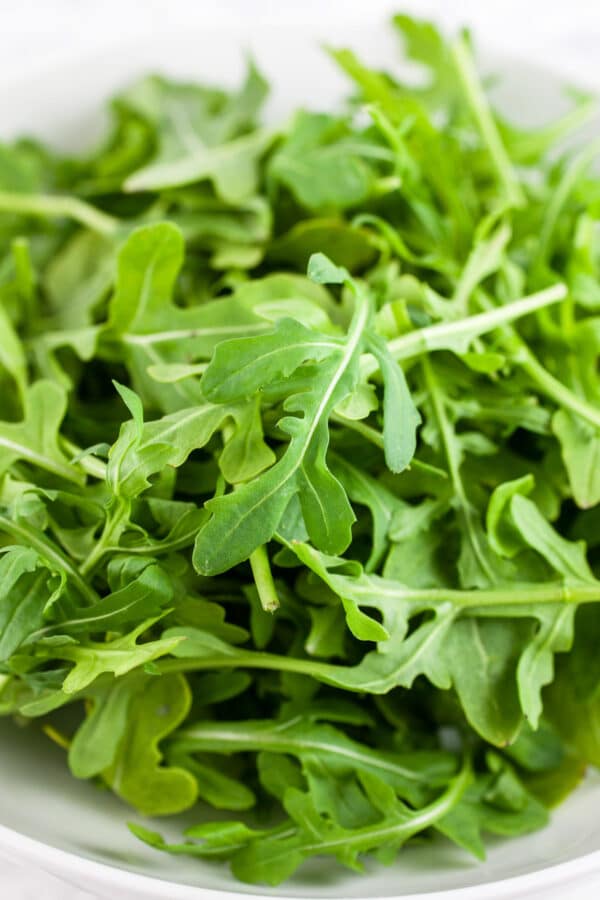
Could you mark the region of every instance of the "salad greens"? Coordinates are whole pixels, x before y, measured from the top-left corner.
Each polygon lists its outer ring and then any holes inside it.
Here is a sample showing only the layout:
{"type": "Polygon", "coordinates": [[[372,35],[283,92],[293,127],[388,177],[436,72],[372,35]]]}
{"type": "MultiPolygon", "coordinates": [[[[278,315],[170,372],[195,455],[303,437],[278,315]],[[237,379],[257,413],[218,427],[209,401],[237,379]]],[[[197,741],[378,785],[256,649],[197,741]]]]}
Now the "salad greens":
{"type": "Polygon", "coordinates": [[[278,884],[312,856],[325,854],[358,871],[366,853],[387,864],[413,836],[446,838],[482,858],[485,834],[516,835],[544,826],[550,809],[578,785],[588,763],[600,765],[600,511],[600,182],[591,169],[599,144],[578,148],[575,133],[596,111],[592,98],[575,94],[566,116],[539,129],[517,128],[492,109],[465,34],[448,44],[431,25],[398,15],[393,22],[409,57],[429,73],[415,85],[367,68],[348,48],[327,51],[352,82],[352,98],[337,112],[301,110],[280,128],[259,123],[268,84],[253,63],[237,92],[146,77],[113,100],[111,133],[96,153],[70,159],[28,138],[0,146],[0,709],[62,744],[73,775],[107,787],[145,816],[168,816],[197,807],[198,823],[173,845],[138,820],[132,833],[167,852],[227,861],[242,881],[278,884]]]}

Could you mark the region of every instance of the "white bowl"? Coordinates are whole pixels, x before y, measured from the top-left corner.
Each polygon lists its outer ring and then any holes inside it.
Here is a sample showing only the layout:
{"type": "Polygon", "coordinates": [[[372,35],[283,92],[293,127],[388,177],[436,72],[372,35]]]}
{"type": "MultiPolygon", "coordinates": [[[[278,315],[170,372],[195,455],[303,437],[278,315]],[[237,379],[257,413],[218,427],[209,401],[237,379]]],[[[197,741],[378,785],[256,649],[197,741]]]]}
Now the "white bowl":
{"type": "MultiPolygon", "coordinates": [[[[125,821],[136,818],[118,799],[70,776],[63,753],[48,742],[35,725],[20,729],[9,721],[0,721],[0,855],[47,871],[98,896],[120,900],[151,898],[158,900],[230,900],[247,896],[313,898],[427,898],[431,900],[495,900],[501,898],[592,900],[600,895],[600,777],[593,774],[557,812],[548,828],[527,837],[490,843],[487,862],[479,864],[449,844],[408,847],[391,869],[372,866],[364,877],[347,873],[327,860],[316,861],[275,891],[239,885],[222,866],[200,861],[163,855],[141,844],[126,830],[125,821]]],[[[310,28],[258,25],[254,30],[245,23],[243,29],[210,27],[182,34],[165,32],[159,39],[109,48],[96,59],[76,59],[48,73],[4,81],[0,87],[0,139],[31,131],[57,144],[74,148],[88,143],[100,131],[101,118],[95,113],[100,102],[132,76],[151,70],[228,84],[240,77],[245,49],[251,51],[275,86],[269,108],[269,118],[281,118],[298,104],[327,108],[348,91],[348,85],[319,48],[320,40],[354,47],[371,65],[400,67],[397,40],[384,26],[339,23],[334,34],[319,32],[319,25],[310,28]]],[[[529,64],[486,54],[487,65],[504,76],[497,100],[520,121],[539,122],[561,111],[560,78],[529,64]]],[[[182,822],[161,822],[156,826],[173,838],[180,834],[182,822]]]]}

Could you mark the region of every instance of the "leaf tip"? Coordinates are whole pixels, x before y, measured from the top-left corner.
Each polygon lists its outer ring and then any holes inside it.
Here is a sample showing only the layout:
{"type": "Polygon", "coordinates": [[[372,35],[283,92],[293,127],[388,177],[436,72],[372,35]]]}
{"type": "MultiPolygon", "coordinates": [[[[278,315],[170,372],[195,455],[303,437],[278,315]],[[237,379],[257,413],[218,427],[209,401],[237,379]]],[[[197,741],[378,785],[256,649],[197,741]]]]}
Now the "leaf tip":
{"type": "Polygon", "coordinates": [[[338,266],[329,258],[325,254],[318,252],[311,255],[308,262],[307,273],[308,277],[314,282],[320,284],[342,284],[350,279],[348,271],[343,267],[338,266]]]}

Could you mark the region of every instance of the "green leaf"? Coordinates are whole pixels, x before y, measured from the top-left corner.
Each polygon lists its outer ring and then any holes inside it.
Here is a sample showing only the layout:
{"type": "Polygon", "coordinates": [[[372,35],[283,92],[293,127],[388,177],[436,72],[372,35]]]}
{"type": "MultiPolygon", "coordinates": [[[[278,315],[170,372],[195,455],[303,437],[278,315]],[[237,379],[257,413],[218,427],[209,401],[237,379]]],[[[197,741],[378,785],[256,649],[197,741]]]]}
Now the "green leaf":
{"type": "Polygon", "coordinates": [[[238,93],[226,95],[219,91],[201,88],[187,84],[176,84],[157,77],[145,79],[132,87],[121,97],[121,101],[143,118],[155,129],[158,140],[157,154],[150,163],[129,176],[124,188],[131,191],[152,190],[188,184],[209,178],[224,200],[235,202],[252,195],[256,184],[258,160],[273,139],[267,132],[248,132],[267,94],[267,85],[254,65],[249,64],[245,82],[238,93]]]}
{"type": "Polygon", "coordinates": [[[296,266],[301,272],[305,270],[312,255],[322,253],[339,265],[353,272],[359,272],[377,259],[377,249],[368,231],[338,219],[320,217],[301,220],[280,237],[276,237],[270,245],[267,252],[268,260],[277,265],[286,264],[296,266]]]}
{"type": "Polygon", "coordinates": [[[35,550],[23,547],[18,547],[8,551],[0,560],[0,662],[6,661],[24,641],[31,634],[38,628],[43,620],[44,609],[51,596],[51,592],[48,587],[49,572],[40,566],[39,556],[35,550]]]}
{"type": "Polygon", "coordinates": [[[481,859],[488,833],[510,838],[545,826],[550,808],[577,786],[588,763],[599,764],[600,552],[600,295],[598,142],[578,150],[576,130],[594,117],[594,97],[574,94],[562,116],[540,127],[512,126],[496,109],[467,32],[449,40],[434,25],[401,14],[393,20],[409,64],[386,73],[358,59],[351,48],[327,51],[351,83],[348,100],[261,124],[267,84],[250,61],[242,85],[226,89],[147,75],[112,100],[105,118],[109,129],[94,151],[78,157],[28,137],[0,147],[0,715],[45,722],[77,778],[93,778],[145,815],[175,815],[201,800],[210,805],[177,841],[135,824],[131,831],[155,849],[229,865],[245,883],[276,885],[319,855],[354,871],[393,862],[406,842],[439,832],[481,859]]]}
{"type": "Polygon", "coordinates": [[[42,379],[29,387],[25,396],[24,416],[21,422],[0,421],[0,472],[5,472],[15,461],[24,461],[31,465],[75,484],[81,484],[84,480],[81,471],[71,464],[59,446],[58,432],[65,414],[67,402],[66,392],[57,384],[42,379]]]}
{"type": "MultiPolygon", "coordinates": [[[[205,757],[201,761],[189,755],[180,753],[169,747],[169,761],[193,774],[196,779],[199,798],[207,802],[217,809],[244,810],[248,809],[255,805],[257,799],[251,789],[240,781],[235,779],[220,771],[218,766],[207,763],[205,757]]],[[[192,834],[193,829],[188,829],[187,835],[201,837],[196,833],[192,834]]],[[[230,833],[229,838],[236,837],[230,833]]]]}
{"type": "Polygon", "coordinates": [[[144,689],[137,697],[128,716],[127,727],[119,746],[115,761],[103,775],[111,788],[127,802],[146,815],[168,815],[180,812],[193,806],[197,797],[197,787],[194,775],[178,767],[161,765],[162,756],[159,743],[177,727],[188,714],[191,703],[191,695],[185,679],[180,674],[156,678],[150,678],[144,689]]]}
{"type": "MultiPolygon", "coordinates": [[[[194,550],[194,565],[203,575],[217,574],[246,559],[260,545],[271,539],[292,496],[299,492],[303,515],[309,533],[316,544],[327,552],[340,552],[349,544],[354,516],[344,491],[326,466],[326,455],[329,438],[328,418],[340,399],[349,393],[356,381],[358,358],[369,313],[367,297],[358,296],[353,318],[345,341],[334,345],[317,370],[309,369],[309,379],[300,392],[290,395],[284,405],[285,413],[301,413],[303,417],[287,415],[279,421],[279,428],[290,436],[290,442],[285,452],[274,466],[228,495],[212,499],[207,506],[212,515],[197,537],[194,550]],[[325,503],[321,503],[320,494],[325,496],[325,503]]],[[[260,356],[264,340],[271,353],[271,341],[268,336],[261,339],[251,339],[250,360],[245,366],[248,376],[246,390],[257,390],[263,386],[269,370],[260,356]],[[253,356],[259,361],[253,366],[253,356]]],[[[239,363],[239,357],[227,355],[225,369],[228,379],[239,363]]],[[[216,380],[218,369],[216,362],[212,376],[210,366],[205,376],[211,385],[216,380]]],[[[276,378],[280,376],[283,360],[274,364],[276,378]]],[[[301,344],[303,355],[312,351],[301,344]]]]}
{"type": "Polygon", "coordinates": [[[384,341],[372,335],[369,345],[379,364],[384,382],[384,396],[383,411],[384,421],[383,434],[386,463],[392,472],[398,473],[407,468],[415,454],[417,440],[416,431],[422,420],[413,400],[403,371],[391,355],[384,341]]]}
{"type": "Polygon", "coordinates": [[[342,348],[340,340],[311,330],[292,319],[284,318],[278,322],[273,332],[261,336],[225,341],[218,346],[202,379],[202,391],[207,400],[217,403],[225,403],[248,398],[270,382],[290,376],[300,365],[310,360],[321,361],[342,348]]]}
{"type": "Polygon", "coordinates": [[[349,461],[337,454],[332,454],[331,459],[333,473],[339,480],[350,498],[354,502],[368,507],[371,514],[373,523],[371,552],[366,567],[367,571],[375,570],[382,558],[388,546],[388,534],[395,516],[402,507],[402,503],[384,486],[363,469],[353,465],[349,461]]]}
{"type": "Polygon", "coordinates": [[[92,634],[101,631],[124,631],[124,626],[137,623],[141,619],[147,620],[159,614],[171,601],[173,594],[173,586],[165,571],[157,565],[146,562],[143,568],[135,574],[135,579],[114,592],[109,594],[96,604],[73,610],[70,618],[64,619],[51,626],[52,630],[74,634],[92,634]]]}
{"type": "Polygon", "coordinates": [[[150,619],[141,623],[125,636],[103,643],[89,641],[79,644],[73,643],[40,645],[40,655],[47,658],[54,657],[75,663],[63,682],[63,691],[67,694],[74,694],[83,690],[103,673],[110,672],[117,676],[121,676],[158,658],[171,652],[179,644],[180,637],[165,638],[138,644],[138,638],[152,626],[157,619],[150,619]]]}
{"type": "Polygon", "coordinates": [[[528,498],[518,493],[512,497],[510,504],[511,518],[524,541],[546,559],[550,566],[569,581],[579,581],[594,582],[595,580],[586,558],[586,548],[582,542],[573,543],[564,539],[556,532],[539,511],[538,507],[528,498]]]}
{"type": "Polygon", "coordinates": [[[133,375],[134,386],[145,401],[156,407],[170,412],[201,401],[202,395],[195,381],[188,379],[160,385],[148,372],[148,367],[167,364],[188,364],[192,360],[209,357],[217,344],[228,337],[265,330],[268,326],[242,301],[234,296],[215,300],[205,305],[182,308],[173,303],[173,294],[184,256],[184,240],[181,230],[171,223],[163,222],[135,229],[120,249],[117,264],[116,290],[109,304],[109,318],[103,339],[104,352],[112,356],[116,341],[133,375]]]}
{"type": "Polygon", "coordinates": [[[68,758],[70,770],[75,777],[84,779],[99,775],[113,764],[121,742],[128,726],[128,716],[131,704],[143,689],[146,679],[136,674],[91,690],[91,707],[85,719],[76,732],[69,748],[68,758]]]}
{"type": "Polygon", "coordinates": [[[235,421],[235,430],[225,445],[219,459],[219,467],[226,481],[232,484],[248,481],[270,466],[276,461],[276,457],[272,449],[265,443],[260,408],[260,399],[257,395],[253,401],[242,406],[237,410],[232,410],[232,414],[235,421]]]}
{"type": "Polygon", "coordinates": [[[0,301],[0,364],[13,378],[21,398],[25,397],[27,377],[27,364],[24,349],[12,322],[0,301]]]}
{"type": "Polygon", "coordinates": [[[565,410],[555,412],[552,421],[552,428],[560,443],[563,458],[575,501],[581,509],[596,506],[600,501],[600,435],[586,423],[575,417],[565,410]]]}
{"type": "Polygon", "coordinates": [[[115,497],[136,498],[150,486],[150,477],[163,471],[166,465],[180,467],[193,450],[203,447],[232,412],[231,408],[219,406],[208,403],[185,409],[144,424],[140,419],[142,408],[137,396],[134,417],[121,426],[118,439],[110,449],[107,468],[107,480],[115,497]]]}
{"type": "Polygon", "coordinates": [[[342,284],[349,279],[349,273],[343,267],[337,266],[326,256],[322,253],[315,253],[310,258],[308,262],[307,274],[310,279],[316,283],[321,284],[342,284]]]}
{"type": "Polygon", "coordinates": [[[272,178],[289,188],[301,204],[311,210],[352,207],[366,199],[372,187],[373,174],[362,154],[360,141],[349,139],[349,130],[343,121],[324,114],[303,112],[298,114],[286,139],[271,159],[268,172],[272,178]]]}
{"type": "Polygon", "coordinates": [[[470,618],[456,622],[448,632],[441,651],[446,661],[462,707],[471,726],[489,742],[498,746],[510,744],[518,734],[523,722],[523,714],[517,689],[516,676],[520,651],[531,637],[531,625],[525,620],[502,620],[470,618]],[[477,679],[473,678],[473,670],[477,670],[477,679]]]}
{"type": "Polygon", "coordinates": [[[195,723],[180,729],[176,736],[174,746],[185,753],[201,752],[222,753],[257,751],[291,755],[300,759],[317,758],[333,772],[347,773],[359,771],[375,775],[393,788],[396,793],[412,802],[419,802],[429,788],[445,785],[455,772],[455,760],[451,755],[440,752],[399,754],[376,752],[346,736],[343,732],[329,725],[316,724],[304,719],[293,718],[289,721],[249,720],[242,723],[195,723]]]}
{"type": "Polygon", "coordinates": [[[510,558],[523,549],[523,541],[520,535],[516,534],[514,527],[507,516],[507,511],[513,497],[519,494],[526,496],[530,494],[536,484],[532,475],[527,475],[517,479],[501,484],[493,492],[487,509],[486,522],[487,532],[490,545],[494,551],[500,555],[510,558]]]}

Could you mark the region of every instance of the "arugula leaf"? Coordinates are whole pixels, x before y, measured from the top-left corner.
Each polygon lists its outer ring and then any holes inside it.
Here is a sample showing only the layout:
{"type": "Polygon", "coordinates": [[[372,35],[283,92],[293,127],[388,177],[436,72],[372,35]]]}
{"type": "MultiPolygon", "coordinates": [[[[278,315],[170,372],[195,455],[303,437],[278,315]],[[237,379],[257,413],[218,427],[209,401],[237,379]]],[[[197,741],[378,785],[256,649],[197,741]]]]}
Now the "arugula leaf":
{"type": "Polygon", "coordinates": [[[455,766],[453,758],[442,753],[397,755],[376,753],[352,740],[331,726],[312,724],[302,719],[293,719],[288,722],[267,720],[223,723],[212,725],[205,723],[192,724],[176,733],[173,746],[186,752],[203,752],[260,751],[291,754],[301,759],[318,753],[318,758],[329,766],[343,770],[372,772],[392,786],[396,792],[410,802],[417,803],[429,787],[444,785],[454,772],[455,766]]]}
{"type": "Polygon", "coordinates": [[[171,652],[179,642],[179,638],[175,637],[141,643],[137,641],[157,620],[152,618],[142,622],[124,636],[105,643],[101,643],[88,640],[80,643],[70,640],[64,642],[48,640],[39,643],[39,653],[42,658],[56,658],[74,663],[62,685],[65,694],[74,694],[83,690],[103,673],[110,672],[117,676],[123,675],[158,658],[171,652]]]}
{"type": "MultiPolygon", "coordinates": [[[[329,438],[328,418],[338,402],[353,389],[357,376],[358,358],[370,314],[369,298],[359,290],[356,297],[356,307],[344,342],[327,341],[329,353],[317,370],[308,368],[309,381],[301,378],[299,390],[287,398],[284,407],[285,413],[302,413],[302,417],[287,415],[279,421],[279,428],[290,437],[289,446],[278,462],[264,473],[231,494],[213,499],[206,505],[213,516],[198,534],[194,549],[194,564],[201,573],[214,575],[230,567],[232,561],[243,561],[260,545],[271,539],[292,496],[298,493],[308,531],[315,543],[326,551],[340,552],[350,543],[350,529],[354,516],[344,491],[327,467],[326,455],[329,438]],[[222,554],[227,547],[227,562],[222,554]]],[[[247,364],[242,354],[243,391],[247,394],[265,387],[266,379],[279,378],[299,367],[300,361],[311,360],[321,352],[310,333],[295,333],[298,346],[297,357],[291,352],[290,369],[283,367],[276,352],[273,363],[272,341],[270,336],[252,339],[247,364]]],[[[222,399],[231,397],[227,387],[233,377],[230,373],[234,358],[236,371],[240,357],[235,351],[231,354],[215,356],[204,377],[210,397],[222,399]],[[225,387],[215,395],[214,384],[223,384],[226,376],[225,387]]],[[[318,280],[327,280],[346,277],[331,262],[318,260],[318,280]]]]}
{"type": "Polygon", "coordinates": [[[297,117],[290,132],[270,161],[269,174],[273,179],[288,187],[306,208],[317,211],[332,208],[343,209],[357,204],[366,199],[369,194],[374,175],[365,158],[370,150],[368,146],[361,147],[362,141],[352,133],[343,121],[324,114],[301,112],[297,117]]]}
{"type": "Polygon", "coordinates": [[[252,195],[257,177],[257,161],[273,138],[267,132],[248,132],[267,93],[267,85],[255,66],[250,63],[245,82],[238,93],[227,96],[221,91],[205,89],[192,85],[170,83],[160,78],[150,78],[135,85],[120,98],[120,102],[131,108],[154,128],[159,150],[152,161],[129,176],[124,186],[129,191],[154,190],[183,185],[208,178],[213,181],[216,191],[224,200],[236,202],[252,195]]]}
{"type": "Polygon", "coordinates": [[[86,779],[100,774],[113,764],[127,726],[130,705],[139,693],[143,684],[136,672],[129,676],[100,687],[91,688],[91,704],[86,717],[77,730],[69,748],[68,761],[71,772],[75,777],[86,779]]]}
{"type": "Polygon", "coordinates": [[[67,399],[64,389],[54,383],[42,380],[35,383],[28,390],[25,396],[24,416],[22,422],[0,422],[0,471],[5,472],[14,462],[21,460],[70,482],[81,484],[84,478],[81,472],[69,463],[68,459],[59,446],[58,435],[60,426],[66,411],[67,399]]]}
{"type": "Polygon", "coordinates": [[[109,317],[104,338],[107,354],[112,355],[110,348],[116,340],[124,349],[124,355],[133,374],[135,387],[150,404],[166,411],[176,411],[182,404],[200,401],[201,393],[192,380],[161,386],[148,374],[148,367],[168,363],[179,363],[208,357],[219,342],[235,334],[266,330],[268,326],[245,305],[234,297],[218,299],[204,305],[182,309],[173,302],[175,283],[183,262],[184,240],[181,232],[173,223],[163,222],[134,230],[119,251],[115,292],[109,303],[109,317]]]}
{"type": "Polygon", "coordinates": [[[43,567],[39,567],[39,556],[34,550],[26,548],[14,548],[5,554],[0,561],[0,661],[4,662],[11,657],[23,642],[42,622],[44,609],[51,595],[47,585],[49,574],[43,567]]]}
{"type": "Polygon", "coordinates": [[[600,359],[597,141],[577,149],[596,102],[580,92],[562,117],[531,129],[495,111],[466,31],[448,41],[433,24],[398,14],[392,22],[411,67],[378,71],[344,48],[326,51],[353,86],[347,105],[297,111],[273,125],[260,119],[269,86],[251,61],[241,86],[227,90],[148,75],[112,100],[107,138],[81,159],[26,138],[0,146],[0,714],[41,721],[44,733],[62,746],[74,777],[99,781],[143,815],[174,815],[202,801],[216,809],[172,844],[140,823],[130,830],[157,850],[229,863],[236,877],[252,884],[278,884],[317,854],[360,872],[365,861],[389,864],[406,841],[438,832],[481,859],[488,833],[510,838],[544,826],[551,808],[577,786],[587,764],[599,766],[600,359]]]}
{"type": "Polygon", "coordinates": [[[158,744],[187,716],[191,703],[191,695],[185,679],[177,674],[158,678],[150,678],[143,691],[138,694],[129,714],[126,729],[111,767],[103,775],[111,788],[139,811],[148,815],[170,815],[191,807],[196,802],[197,790],[195,776],[186,770],[173,766],[160,766],[162,756],[158,744]]]}

